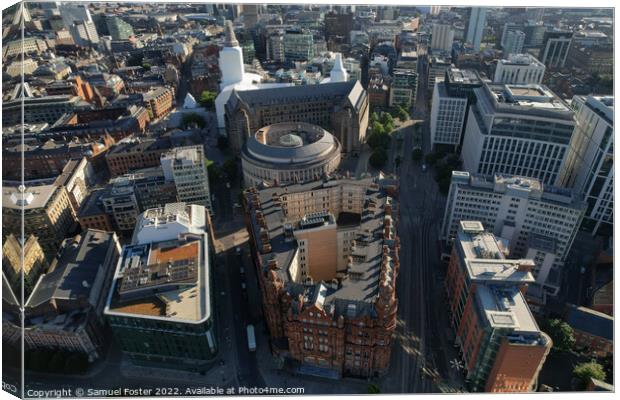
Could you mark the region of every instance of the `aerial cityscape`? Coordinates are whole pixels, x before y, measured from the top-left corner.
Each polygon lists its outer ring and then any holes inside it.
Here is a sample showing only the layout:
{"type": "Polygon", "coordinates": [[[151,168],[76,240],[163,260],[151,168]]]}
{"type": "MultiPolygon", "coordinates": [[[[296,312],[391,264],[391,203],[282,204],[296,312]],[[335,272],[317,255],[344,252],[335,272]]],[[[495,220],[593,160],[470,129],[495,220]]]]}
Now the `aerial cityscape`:
{"type": "Polygon", "coordinates": [[[136,396],[430,394],[614,391],[614,280],[613,276],[614,118],[614,8],[599,8],[213,3],[24,1],[2,10],[2,390],[18,398],[132,397],[136,396]]]}

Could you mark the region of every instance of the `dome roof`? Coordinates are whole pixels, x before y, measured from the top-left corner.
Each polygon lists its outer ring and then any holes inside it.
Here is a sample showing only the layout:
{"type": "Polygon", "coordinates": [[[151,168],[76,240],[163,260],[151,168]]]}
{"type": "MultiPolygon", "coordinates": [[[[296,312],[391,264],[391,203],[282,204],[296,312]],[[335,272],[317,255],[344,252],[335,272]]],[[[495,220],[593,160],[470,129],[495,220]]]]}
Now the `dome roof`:
{"type": "Polygon", "coordinates": [[[285,147],[299,147],[303,145],[303,141],[301,137],[297,135],[293,134],[286,134],[282,136],[281,136],[279,140],[279,144],[285,147]]]}

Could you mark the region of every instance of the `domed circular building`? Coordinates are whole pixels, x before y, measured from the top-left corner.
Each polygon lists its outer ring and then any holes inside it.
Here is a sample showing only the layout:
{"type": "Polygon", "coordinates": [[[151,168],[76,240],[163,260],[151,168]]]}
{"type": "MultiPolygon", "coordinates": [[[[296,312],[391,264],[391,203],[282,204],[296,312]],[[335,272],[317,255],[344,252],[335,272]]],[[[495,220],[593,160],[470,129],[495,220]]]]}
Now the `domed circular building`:
{"type": "Polygon", "coordinates": [[[241,152],[242,165],[245,185],[252,186],[261,184],[272,185],[276,184],[283,185],[299,182],[318,180],[336,170],[340,162],[341,145],[333,135],[321,127],[307,123],[297,122],[285,122],[271,125],[261,128],[252,136],[248,138],[241,152]]]}

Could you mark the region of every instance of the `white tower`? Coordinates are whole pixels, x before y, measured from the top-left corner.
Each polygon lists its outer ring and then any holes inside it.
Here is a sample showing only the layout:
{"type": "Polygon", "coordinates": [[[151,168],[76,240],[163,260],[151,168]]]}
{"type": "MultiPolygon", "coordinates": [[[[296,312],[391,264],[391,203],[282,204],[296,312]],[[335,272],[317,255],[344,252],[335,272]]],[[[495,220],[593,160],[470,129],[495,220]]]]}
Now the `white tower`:
{"type": "Polygon", "coordinates": [[[244,67],[242,50],[236,38],[231,21],[226,21],[225,32],[226,30],[226,39],[222,50],[219,55],[219,66],[221,71],[222,77],[221,87],[222,89],[229,85],[242,82],[244,77],[244,67]]]}
{"type": "Polygon", "coordinates": [[[339,82],[348,82],[348,74],[344,67],[342,60],[342,56],[341,53],[336,53],[335,63],[330,73],[330,83],[339,82]]]}

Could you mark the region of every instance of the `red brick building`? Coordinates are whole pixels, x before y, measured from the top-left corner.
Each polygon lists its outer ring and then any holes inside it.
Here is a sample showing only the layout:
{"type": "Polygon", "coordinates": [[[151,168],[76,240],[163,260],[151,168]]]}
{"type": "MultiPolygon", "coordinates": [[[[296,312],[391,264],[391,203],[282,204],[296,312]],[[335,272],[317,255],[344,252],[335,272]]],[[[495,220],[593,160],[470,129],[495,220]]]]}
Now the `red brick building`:
{"type": "Polygon", "coordinates": [[[613,354],[613,332],[614,318],[608,315],[589,308],[570,305],[565,320],[573,329],[576,342],[575,346],[579,349],[588,353],[590,356],[602,358],[613,354]]]}
{"type": "Polygon", "coordinates": [[[397,299],[395,295],[397,274],[400,266],[398,256],[400,246],[395,227],[397,213],[395,200],[381,187],[370,179],[359,180],[341,179],[321,183],[313,182],[261,190],[249,189],[245,194],[246,219],[263,302],[264,318],[269,329],[272,349],[275,355],[292,360],[301,374],[308,371],[331,377],[351,376],[360,377],[375,377],[385,374],[389,367],[392,335],[396,326],[397,299]],[[330,279],[318,281],[311,277],[331,273],[330,279]],[[326,239],[333,241],[328,252],[324,244],[326,239]]]}
{"type": "Polygon", "coordinates": [[[172,145],[169,137],[157,139],[139,139],[127,142],[121,142],[112,147],[106,156],[106,161],[111,177],[114,177],[125,174],[133,170],[159,166],[161,155],[170,149],[172,145]]]}
{"type": "Polygon", "coordinates": [[[541,368],[552,345],[551,339],[544,333],[540,331],[523,296],[528,284],[535,281],[530,271],[534,265],[533,260],[512,260],[506,258],[507,250],[493,234],[485,232],[481,223],[477,221],[461,221],[453,246],[446,279],[446,287],[451,315],[451,322],[456,334],[456,343],[459,347],[467,375],[466,381],[471,391],[502,392],[522,392],[533,391],[541,368]]]}

